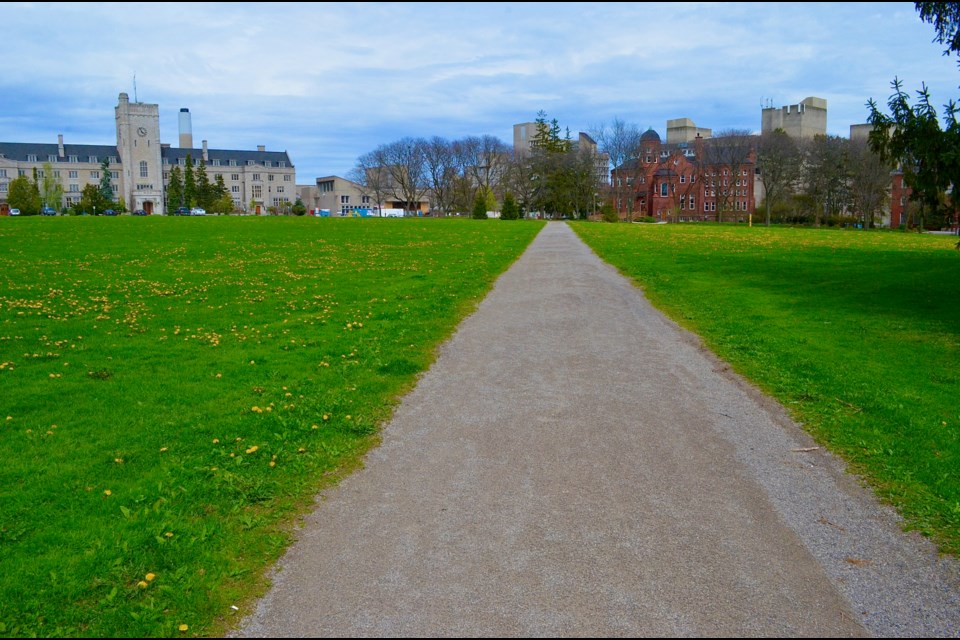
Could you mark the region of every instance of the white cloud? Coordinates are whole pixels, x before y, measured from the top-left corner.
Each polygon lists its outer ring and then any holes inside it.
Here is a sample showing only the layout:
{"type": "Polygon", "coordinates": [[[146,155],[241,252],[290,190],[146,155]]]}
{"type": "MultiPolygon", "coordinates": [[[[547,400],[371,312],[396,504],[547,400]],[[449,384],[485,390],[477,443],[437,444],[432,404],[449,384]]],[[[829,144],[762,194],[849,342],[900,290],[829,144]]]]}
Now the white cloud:
{"type": "Polygon", "coordinates": [[[121,90],[133,95],[134,72],[139,100],[160,103],[163,138],[175,143],[179,107],[191,108],[195,140],[208,139],[213,147],[249,148],[256,144],[290,152],[301,183],[329,173],[345,173],[359,154],[404,135],[496,135],[509,142],[513,123],[532,120],[540,108],[575,132],[616,116],[663,131],[666,119],[684,116],[709,129],[758,128],[762,99],[781,107],[814,95],[829,100],[828,132],[845,135],[850,124],[865,121],[867,98],[885,102],[895,75],[912,91],[926,81],[939,105],[956,94],[960,71],[932,40],[934,28],[920,21],[911,3],[563,3],[548,5],[529,3],[126,3],[9,3],[0,5],[6,51],[17,52],[0,77],[0,141],[48,141],[64,130],[74,142],[109,143],[113,135],[113,107],[121,90]]]}

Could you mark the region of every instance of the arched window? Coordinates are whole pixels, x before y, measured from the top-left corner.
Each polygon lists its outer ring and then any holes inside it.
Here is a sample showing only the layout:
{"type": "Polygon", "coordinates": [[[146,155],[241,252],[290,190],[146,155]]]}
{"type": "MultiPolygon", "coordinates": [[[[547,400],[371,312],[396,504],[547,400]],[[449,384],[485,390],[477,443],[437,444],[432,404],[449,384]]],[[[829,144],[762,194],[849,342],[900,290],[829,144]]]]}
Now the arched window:
{"type": "Polygon", "coordinates": [[[140,178],[148,178],[148,164],[146,161],[142,161],[139,163],[140,173],[140,178]]]}

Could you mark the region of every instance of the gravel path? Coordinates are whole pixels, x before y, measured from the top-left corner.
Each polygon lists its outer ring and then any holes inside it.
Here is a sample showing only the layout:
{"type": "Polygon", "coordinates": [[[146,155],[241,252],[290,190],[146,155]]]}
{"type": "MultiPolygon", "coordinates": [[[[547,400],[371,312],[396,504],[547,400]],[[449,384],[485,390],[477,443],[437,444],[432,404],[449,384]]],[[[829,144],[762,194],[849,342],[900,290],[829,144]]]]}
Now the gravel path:
{"type": "Polygon", "coordinates": [[[960,636],[960,566],[939,558],[926,540],[900,532],[895,514],[882,507],[829,457],[772,402],[742,382],[689,335],[652,308],[637,288],[597,258],[564,223],[550,223],[443,348],[436,363],[403,401],[365,467],[325,493],[274,574],[273,587],[235,635],[259,636],[960,636]]]}

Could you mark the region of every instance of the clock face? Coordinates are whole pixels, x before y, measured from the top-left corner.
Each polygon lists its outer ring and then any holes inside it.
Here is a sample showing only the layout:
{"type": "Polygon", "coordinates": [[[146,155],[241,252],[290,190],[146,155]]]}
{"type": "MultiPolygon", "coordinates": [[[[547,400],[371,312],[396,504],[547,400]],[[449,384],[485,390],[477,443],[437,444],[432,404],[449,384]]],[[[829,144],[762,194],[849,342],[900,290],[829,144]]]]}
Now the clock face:
{"type": "Polygon", "coordinates": [[[138,135],[142,137],[147,135],[147,129],[144,127],[139,127],[137,130],[138,135]]]}

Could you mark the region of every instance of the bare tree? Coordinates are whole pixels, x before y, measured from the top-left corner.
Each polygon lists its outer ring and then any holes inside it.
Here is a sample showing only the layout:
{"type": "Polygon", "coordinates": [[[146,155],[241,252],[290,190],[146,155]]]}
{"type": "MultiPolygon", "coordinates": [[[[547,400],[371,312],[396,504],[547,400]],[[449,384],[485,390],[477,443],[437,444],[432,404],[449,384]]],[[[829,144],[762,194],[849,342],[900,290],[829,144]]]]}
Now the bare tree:
{"type": "Polygon", "coordinates": [[[891,164],[883,161],[880,156],[872,151],[868,141],[851,140],[848,144],[849,172],[849,201],[852,212],[860,218],[865,229],[874,227],[877,214],[881,212],[888,199],[888,191],[891,185],[891,164]]]}
{"type": "Polygon", "coordinates": [[[837,136],[817,135],[814,139],[805,144],[803,170],[803,178],[807,194],[815,204],[813,213],[815,226],[821,226],[821,211],[824,218],[832,213],[837,215],[846,208],[848,179],[847,140],[837,136]]]}
{"type": "Polygon", "coordinates": [[[752,166],[756,145],[755,137],[748,130],[728,129],[720,132],[714,137],[705,141],[703,148],[706,157],[704,159],[706,165],[710,165],[711,181],[711,189],[715,188],[717,195],[717,223],[722,222],[724,213],[734,209],[731,203],[736,201],[737,182],[753,179],[751,175],[743,176],[744,172],[748,166],[752,166]],[[718,176],[713,178],[714,168],[718,176]],[[715,180],[716,186],[712,186],[715,180]]]}
{"type": "Polygon", "coordinates": [[[510,157],[509,149],[506,144],[494,136],[485,135],[478,137],[467,137],[460,141],[461,158],[465,175],[469,176],[477,191],[483,191],[484,194],[491,193],[502,199],[502,190],[501,185],[510,157]]]}
{"type": "Polygon", "coordinates": [[[771,207],[773,203],[779,202],[792,192],[800,173],[801,163],[800,149],[794,140],[780,128],[762,135],[759,142],[757,165],[760,170],[760,180],[764,189],[765,221],[766,226],[771,225],[771,207]]]}
{"type": "Polygon", "coordinates": [[[425,156],[426,141],[421,138],[406,137],[384,146],[383,153],[386,168],[390,177],[395,196],[402,201],[405,211],[412,212],[418,207],[428,189],[428,183],[425,156]]]}
{"type": "Polygon", "coordinates": [[[537,191],[538,183],[535,178],[533,165],[530,158],[519,154],[511,154],[507,167],[504,184],[506,190],[513,193],[524,215],[532,210],[537,197],[537,191]]]}
{"type": "Polygon", "coordinates": [[[381,210],[385,198],[392,193],[391,177],[387,166],[386,147],[382,145],[373,150],[359,157],[356,165],[348,177],[353,181],[361,186],[362,193],[374,199],[378,210],[381,210]]]}
{"type": "MultiPolygon", "coordinates": [[[[625,165],[638,158],[641,132],[638,126],[624,121],[617,117],[609,124],[602,124],[592,129],[591,133],[596,140],[600,151],[607,154],[614,169],[619,169],[618,174],[611,182],[610,190],[618,206],[626,201],[628,212],[628,216],[632,218],[635,172],[625,165]]],[[[634,163],[639,166],[638,162],[634,163]]]]}
{"type": "Polygon", "coordinates": [[[424,159],[426,167],[426,175],[431,194],[431,209],[446,215],[450,212],[454,201],[454,193],[459,172],[458,162],[454,152],[453,143],[441,137],[435,136],[424,144],[424,159]]]}

